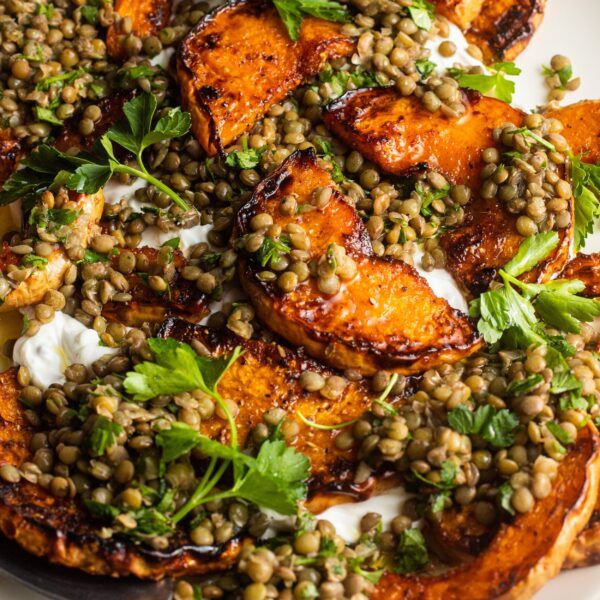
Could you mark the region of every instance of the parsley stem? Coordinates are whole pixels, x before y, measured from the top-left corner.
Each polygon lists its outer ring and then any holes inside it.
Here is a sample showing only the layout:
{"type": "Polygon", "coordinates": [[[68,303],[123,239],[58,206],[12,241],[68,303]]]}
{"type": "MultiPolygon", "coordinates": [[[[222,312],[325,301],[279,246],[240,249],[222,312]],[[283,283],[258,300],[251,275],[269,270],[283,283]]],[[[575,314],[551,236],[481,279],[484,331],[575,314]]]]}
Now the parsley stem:
{"type": "Polygon", "coordinates": [[[389,382],[384,390],[378,398],[373,401],[380,406],[385,409],[384,410],[390,414],[396,414],[396,409],[392,405],[385,401],[385,400],[398,380],[398,374],[394,373],[391,377],[389,382]]]}
{"type": "Polygon", "coordinates": [[[231,447],[237,448],[238,445],[237,428],[235,421],[231,412],[225,401],[216,390],[211,392],[210,396],[211,395],[217,402],[225,414],[228,422],[231,433],[231,447]]]}
{"type": "Polygon", "coordinates": [[[334,430],[341,429],[350,425],[354,424],[359,419],[354,419],[343,422],[336,424],[327,425],[325,424],[321,424],[309,419],[305,416],[298,410],[296,412],[297,415],[303,423],[310,427],[321,430],[334,430]]]}
{"type": "Polygon", "coordinates": [[[177,523],[199,504],[211,501],[206,498],[206,494],[210,492],[219,481],[230,464],[230,461],[223,461],[216,473],[212,476],[217,459],[216,457],[213,457],[202,479],[194,492],[186,504],[173,516],[172,521],[177,523]]]}
{"type": "MultiPolygon", "coordinates": [[[[126,165],[116,164],[114,167],[114,172],[120,172],[125,173],[144,179],[169,196],[173,201],[177,205],[184,210],[190,210],[190,206],[173,190],[161,181],[150,174],[146,171],[133,168],[126,165]]],[[[143,164],[139,166],[143,168],[143,164]]]]}

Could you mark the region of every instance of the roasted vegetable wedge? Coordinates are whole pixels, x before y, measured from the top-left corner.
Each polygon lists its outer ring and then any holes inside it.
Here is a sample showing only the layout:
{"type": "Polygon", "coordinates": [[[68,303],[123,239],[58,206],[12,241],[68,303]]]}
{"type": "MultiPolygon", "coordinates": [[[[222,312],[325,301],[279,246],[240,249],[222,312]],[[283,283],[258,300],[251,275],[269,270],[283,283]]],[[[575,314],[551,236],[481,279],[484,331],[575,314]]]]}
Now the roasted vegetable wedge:
{"type": "Polygon", "coordinates": [[[482,51],[485,62],[492,63],[500,61],[512,61],[526,48],[530,40],[542,21],[547,0],[485,0],[478,15],[471,23],[466,35],[468,41],[478,46],[482,51]]]}
{"type": "Polygon", "coordinates": [[[481,149],[494,144],[492,136],[493,128],[510,121],[518,125],[522,119],[522,112],[498,100],[473,93],[466,94],[467,110],[465,115],[457,119],[447,119],[438,113],[434,114],[426,110],[416,97],[402,97],[394,88],[373,88],[349,92],[330,104],[324,111],[324,121],[330,129],[351,147],[359,151],[383,170],[396,175],[405,175],[415,171],[428,168],[441,171],[453,182],[476,186],[480,178],[481,149]]]}
{"type": "Polygon", "coordinates": [[[485,0],[434,0],[433,4],[435,5],[436,12],[442,15],[460,28],[464,30],[468,29],[469,25],[477,18],[481,10],[485,0]]]}
{"type": "MultiPolygon", "coordinates": [[[[48,290],[58,289],[62,284],[64,274],[71,263],[62,245],[56,244],[51,254],[45,258],[43,264],[37,265],[32,261],[30,274],[23,280],[16,282],[14,289],[8,293],[0,307],[0,313],[20,308],[24,308],[41,301],[48,290]]],[[[104,196],[101,190],[91,195],[72,193],[69,203],[69,210],[76,211],[77,216],[71,226],[75,240],[69,240],[85,248],[92,236],[99,232],[98,222],[102,214],[104,203],[104,196]]],[[[3,245],[0,260],[4,264],[15,264],[19,262],[8,245],[3,245]]]]}
{"type": "MultiPolygon", "coordinates": [[[[116,0],[114,7],[121,19],[129,18],[131,22],[131,33],[139,37],[145,37],[157,34],[160,30],[168,24],[171,12],[172,0],[116,0]]],[[[107,47],[110,55],[114,58],[124,59],[127,55],[122,44],[127,34],[121,33],[117,25],[111,25],[107,33],[107,47]]]]}
{"type": "Polygon", "coordinates": [[[415,372],[447,360],[456,360],[469,354],[479,347],[480,342],[468,319],[435,295],[424,280],[407,263],[374,256],[366,229],[355,210],[335,188],[331,192],[331,199],[325,208],[303,212],[292,216],[283,216],[278,209],[283,197],[293,194],[300,206],[310,205],[313,192],[318,188],[333,185],[329,172],[319,164],[312,150],[296,152],[275,172],[258,186],[252,198],[238,213],[235,234],[239,237],[251,232],[250,221],[257,215],[266,213],[282,228],[294,224],[303,227],[310,242],[310,258],[317,259],[326,253],[333,243],[342,246],[356,263],[357,273],[353,280],[344,282],[338,294],[327,296],[320,292],[313,277],[288,294],[282,293],[274,283],[261,281],[258,274],[264,270],[254,257],[241,261],[239,271],[242,284],[252,301],[259,316],[268,327],[294,344],[304,346],[310,354],[338,368],[355,368],[368,375],[382,368],[404,373],[415,372]]]}
{"type": "Polygon", "coordinates": [[[585,100],[580,102],[546,112],[544,116],[555,118],[561,121],[564,126],[562,133],[568,140],[574,155],[582,155],[582,161],[589,163],[595,163],[600,162],[600,100],[585,100]]]}
{"type": "Polygon", "coordinates": [[[591,254],[579,254],[568,263],[563,271],[562,276],[568,279],[577,279],[583,281],[586,287],[583,293],[590,296],[595,297],[600,296],[600,253],[595,253],[591,254]]]}
{"type": "Polygon", "coordinates": [[[291,40],[273,4],[265,0],[238,0],[216,10],[199,23],[185,39],[178,54],[178,74],[182,91],[182,100],[192,115],[192,128],[198,140],[209,154],[220,152],[251,127],[272,105],[282,99],[304,80],[318,73],[326,60],[349,55],[354,47],[353,41],[341,33],[341,25],[310,17],[303,21],[298,42],[291,40]]]}
{"type": "MultiPolygon", "coordinates": [[[[145,322],[161,322],[169,316],[179,316],[197,323],[207,313],[209,298],[197,289],[195,282],[185,280],[181,275],[181,271],[186,265],[187,261],[181,252],[175,249],[172,254],[172,263],[175,267],[173,277],[168,282],[168,288],[161,294],[152,290],[147,283],[148,275],[153,275],[152,270],[156,267],[160,268],[156,262],[159,251],[154,248],[142,247],[132,250],[137,257],[141,255],[148,260],[149,270],[144,277],[137,273],[133,273],[128,276],[129,292],[133,299],[129,302],[109,302],[103,306],[103,315],[107,318],[131,326],[140,326],[145,322]]],[[[118,255],[112,258],[112,264],[116,269],[118,262],[118,255]]]]}
{"type": "Polygon", "coordinates": [[[430,600],[442,598],[450,600],[464,598],[466,589],[470,600],[487,600],[495,598],[528,598],[559,572],[573,542],[590,518],[596,500],[600,462],[600,444],[595,427],[587,427],[580,431],[577,442],[561,464],[552,493],[547,498],[538,501],[531,512],[518,516],[512,524],[503,524],[489,546],[470,562],[453,568],[438,576],[405,576],[393,574],[385,575],[377,587],[374,598],[393,600],[403,598],[430,600]]]}
{"type": "MultiPolygon", "coordinates": [[[[12,484],[1,482],[0,487],[0,528],[4,534],[38,556],[45,556],[53,562],[94,573],[118,576],[133,574],[142,578],[159,579],[168,575],[200,573],[227,568],[239,550],[239,542],[233,541],[225,547],[194,547],[183,532],[177,534],[168,550],[158,553],[122,539],[103,540],[93,525],[88,514],[72,500],[57,499],[40,487],[27,482],[12,484]]],[[[221,393],[239,405],[238,432],[242,443],[253,426],[261,422],[264,411],[277,406],[299,410],[308,418],[330,424],[357,417],[367,410],[371,400],[367,390],[361,383],[351,383],[337,401],[326,401],[316,392],[305,392],[297,381],[303,370],[312,369],[328,375],[332,373],[301,354],[276,345],[253,340],[243,343],[245,354],[225,375],[220,384],[221,393]]],[[[353,451],[338,450],[333,443],[335,432],[318,430],[300,423],[301,433],[298,438],[298,446],[312,461],[312,476],[310,487],[316,506],[321,506],[322,498],[319,492],[338,491],[348,494],[355,462],[353,451]]],[[[24,405],[20,403],[15,368],[0,374],[0,464],[20,465],[29,455],[29,441],[33,431],[24,416],[24,405]]],[[[229,352],[241,342],[233,336],[218,337],[205,328],[171,318],[162,326],[161,335],[188,341],[197,340],[211,353],[218,355],[229,352]]],[[[204,432],[214,437],[223,437],[222,421],[214,418],[204,422],[204,432]]]]}

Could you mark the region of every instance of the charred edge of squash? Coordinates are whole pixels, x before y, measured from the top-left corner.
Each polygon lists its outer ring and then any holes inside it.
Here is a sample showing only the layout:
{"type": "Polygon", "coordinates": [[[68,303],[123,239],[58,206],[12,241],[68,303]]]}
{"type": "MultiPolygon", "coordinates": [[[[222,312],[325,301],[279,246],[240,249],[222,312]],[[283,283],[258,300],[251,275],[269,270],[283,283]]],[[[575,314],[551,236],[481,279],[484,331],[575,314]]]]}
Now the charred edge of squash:
{"type": "Polygon", "coordinates": [[[210,100],[215,100],[220,97],[218,90],[211,86],[195,87],[196,79],[193,69],[188,65],[192,55],[185,41],[201,34],[203,30],[213,23],[222,13],[243,6],[250,9],[255,5],[254,12],[259,13],[258,6],[267,7],[267,2],[253,3],[248,0],[230,0],[229,2],[214,9],[203,18],[196,25],[187,35],[180,45],[178,60],[179,67],[185,71],[185,75],[189,81],[188,85],[192,88],[195,100],[199,110],[203,112],[209,126],[209,143],[216,148],[216,153],[225,158],[226,154],[220,136],[220,132],[210,106],[210,100]]]}
{"type": "MultiPolygon", "coordinates": [[[[352,339],[342,341],[333,333],[311,329],[306,331],[306,335],[317,342],[323,344],[337,343],[351,350],[367,354],[375,358],[379,365],[390,368],[399,367],[407,368],[419,361],[428,362],[429,357],[433,358],[447,351],[461,351],[469,349],[482,340],[481,336],[473,325],[471,334],[463,344],[445,344],[434,348],[428,347],[398,356],[390,356],[388,348],[378,348],[366,341],[362,343],[352,339]]],[[[253,194],[246,204],[240,208],[236,217],[235,236],[242,235],[248,228],[248,224],[262,198],[269,200],[291,177],[289,170],[280,168],[277,172],[261,182],[255,189],[253,194]]],[[[258,287],[271,302],[280,302],[285,295],[274,283],[260,281],[250,260],[242,259],[240,263],[240,268],[251,285],[258,287]]],[[[361,221],[359,231],[354,231],[352,238],[347,239],[351,248],[364,257],[385,264],[393,264],[397,260],[390,257],[380,257],[374,254],[371,243],[361,221]]],[[[293,152],[284,164],[289,165],[293,162],[303,167],[314,168],[317,156],[313,147],[293,152]]],[[[449,306],[450,313],[458,319],[467,318],[472,325],[471,319],[460,311],[449,306]]],[[[415,269],[414,277],[422,278],[415,269]]],[[[334,190],[333,194],[339,194],[339,190],[334,190]]]]}
{"type": "MultiPolygon", "coordinates": [[[[543,14],[546,0],[518,0],[513,4],[494,21],[494,34],[488,37],[485,33],[474,29],[473,33],[484,38],[495,58],[503,59],[507,53],[519,43],[528,41],[536,31],[536,26],[532,21],[538,15],[543,14]]],[[[477,20],[473,22],[476,26],[477,20]]]]}

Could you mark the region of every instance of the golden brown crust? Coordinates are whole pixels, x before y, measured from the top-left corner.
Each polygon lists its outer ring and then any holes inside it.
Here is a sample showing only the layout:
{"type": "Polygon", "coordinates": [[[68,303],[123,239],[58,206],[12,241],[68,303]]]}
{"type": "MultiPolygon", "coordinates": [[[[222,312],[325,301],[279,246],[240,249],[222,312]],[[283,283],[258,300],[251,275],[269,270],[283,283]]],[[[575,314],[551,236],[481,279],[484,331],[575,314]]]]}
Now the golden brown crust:
{"type": "Polygon", "coordinates": [[[461,29],[466,30],[473,21],[479,14],[484,3],[484,0],[433,0],[437,12],[456,25],[461,29]]]}
{"type": "MultiPolygon", "coordinates": [[[[199,574],[229,568],[240,549],[239,539],[222,548],[194,548],[183,530],[177,532],[169,549],[163,552],[152,551],[122,538],[102,539],[87,515],[74,500],[58,500],[39,487],[26,482],[11,484],[0,482],[0,530],[27,550],[60,565],[79,568],[94,574],[123,576],[131,574],[141,578],[158,579],[167,576],[199,574]]],[[[261,421],[266,410],[278,406],[291,411],[300,410],[307,417],[322,423],[331,424],[358,417],[367,410],[371,402],[367,388],[362,383],[350,383],[339,400],[331,401],[303,390],[298,381],[301,373],[308,369],[317,370],[326,375],[334,374],[300,353],[255,340],[244,342],[234,336],[217,336],[205,328],[171,318],[163,326],[161,335],[188,341],[199,340],[214,354],[230,353],[236,345],[242,345],[246,353],[225,373],[219,385],[220,392],[237,403],[240,410],[236,418],[241,444],[245,440],[253,427],[261,421]]],[[[312,474],[310,488],[314,498],[309,507],[316,510],[323,505],[321,493],[334,494],[339,491],[345,494],[365,492],[352,486],[356,451],[339,449],[333,444],[336,432],[324,431],[309,427],[299,421],[300,432],[296,446],[312,460],[312,474]]],[[[31,429],[24,417],[23,407],[19,402],[15,368],[0,374],[0,464],[19,465],[28,458],[31,429]]],[[[203,423],[203,433],[226,440],[223,422],[215,418],[203,423]]]]}
{"type": "Polygon", "coordinates": [[[403,576],[391,573],[384,575],[373,596],[375,600],[419,599],[424,600],[457,600],[466,596],[471,600],[488,600],[496,598],[513,599],[529,598],[560,570],[574,540],[590,518],[598,494],[600,459],[600,441],[596,430],[592,426],[582,429],[575,445],[561,464],[550,496],[537,502],[531,512],[518,516],[511,525],[502,525],[487,549],[468,563],[455,567],[438,576],[403,576]]]}
{"type": "Polygon", "coordinates": [[[483,148],[495,145],[492,135],[493,129],[505,122],[512,122],[518,126],[522,121],[524,113],[496,99],[480,96],[477,92],[464,95],[467,108],[465,115],[457,119],[450,119],[427,111],[416,97],[402,97],[394,88],[372,88],[349,92],[326,107],[322,116],[327,127],[351,147],[358,150],[383,170],[395,175],[404,175],[427,168],[442,171],[452,183],[462,183],[477,188],[482,164],[481,153],[483,148]]]}
{"type": "Polygon", "coordinates": [[[584,282],[586,286],[583,294],[593,297],[600,297],[600,253],[594,253],[592,254],[579,254],[569,262],[562,273],[562,277],[569,279],[578,279],[584,282]]]}
{"type": "Polygon", "coordinates": [[[178,54],[178,75],[182,90],[182,99],[192,116],[192,128],[198,140],[210,155],[220,152],[251,127],[272,105],[282,99],[303,81],[317,74],[327,60],[349,55],[354,47],[353,41],[341,33],[341,25],[311,17],[304,19],[298,41],[293,43],[274,6],[265,0],[237,0],[218,9],[203,19],[184,40],[178,54]]]}
{"type": "Polygon", "coordinates": [[[251,260],[240,260],[239,269],[241,283],[251,299],[259,316],[268,327],[295,345],[305,347],[308,353],[338,368],[354,368],[365,374],[372,374],[380,369],[389,369],[401,373],[417,372],[441,363],[455,361],[475,351],[481,343],[468,318],[450,307],[445,300],[435,296],[424,279],[419,276],[412,266],[400,261],[375,256],[365,227],[355,209],[348,204],[337,189],[332,190],[331,200],[325,209],[305,212],[291,217],[282,216],[278,208],[282,198],[290,193],[296,195],[300,205],[310,203],[312,192],[318,187],[334,185],[328,171],[319,165],[312,150],[296,152],[274,173],[257,186],[252,198],[238,213],[234,235],[241,236],[249,231],[249,221],[257,213],[268,213],[282,228],[292,222],[302,226],[309,238],[311,259],[324,255],[331,242],[341,245],[357,264],[358,274],[353,280],[343,283],[337,295],[326,297],[318,291],[313,277],[288,294],[282,294],[275,284],[260,281],[256,275],[263,269],[251,260]]]}
{"type": "MultiPolygon", "coordinates": [[[[138,37],[145,37],[158,34],[169,22],[171,11],[172,0],[116,0],[114,7],[121,18],[130,17],[132,26],[131,32],[138,37]]],[[[107,49],[112,58],[125,58],[126,54],[121,42],[123,37],[118,31],[116,25],[110,25],[107,34],[107,49]]]]}
{"type": "MultiPolygon", "coordinates": [[[[58,245],[47,258],[48,262],[41,268],[34,268],[30,276],[18,284],[6,297],[0,308],[0,313],[29,306],[40,302],[48,290],[55,290],[61,286],[65,272],[71,263],[63,247],[58,245]]],[[[104,196],[101,189],[93,195],[73,194],[74,209],[80,213],[72,225],[72,235],[76,237],[77,244],[86,248],[90,239],[96,232],[98,228],[97,224],[102,214],[104,202],[104,196]]],[[[11,250],[4,248],[5,252],[11,250]]]]}
{"type": "Polygon", "coordinates": [[[481,49],[485,63],[492,63],[500,61],[512,61],[526,48],[531,38],[541,23],[545,11],[546,0],[484,0],[481,10],[466,32],[467,40],[481,49]]]}

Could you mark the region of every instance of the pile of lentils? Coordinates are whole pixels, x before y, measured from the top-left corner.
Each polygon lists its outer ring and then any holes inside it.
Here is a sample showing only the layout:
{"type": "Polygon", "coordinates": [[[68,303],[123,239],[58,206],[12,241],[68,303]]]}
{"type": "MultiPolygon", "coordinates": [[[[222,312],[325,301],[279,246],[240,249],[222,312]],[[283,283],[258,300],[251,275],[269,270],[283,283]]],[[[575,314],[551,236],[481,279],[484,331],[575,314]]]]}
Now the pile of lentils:
{"type": "Polygon", "coordinates": [[[535,113],[526,116],[522,129],[511,123],[494,130],[493,136],[500,146],[487,148],[481,154],[486,165],[482,171],[481,197],[488,199],[497,198],[510,213],[519,215],[516,224],[517,231],[524,237],[529,237],[541,232],[567,228],[571,223],[569,204],[573,194],[572,186],[565,178],[570,147],[561,132],[564,126],[558,119],[547,118],[535,113]]]}
{"type": "MultiPolygon", "coordinates": [[[[256,122],[244,141],[261,155],[255,166],[238,170],[218,158],[208,158],[191,134],[156,144],[147,151],[149,170],[181,195],[194,210],[184,211],[151,185],[134,193],[144,208],[137,213],[125,199],[105,207],[100,232],[90,242],[91,255],[76,243],[64,245],[72,263],[60,290],[48,292],[28,321],[26,334],[33,335],[61,309],[97,331],[104,343],[121,351],[94,364],[92,372],[77,363],[66,370],[66,383],[39,389],[24,366],[17,372],[28,419],[37,430],[31,441],[32,458],[18,469],[3,465],[0,474],[5,481],[29,480],[60,498],[77,497],[123,509],[113,527],[101,529],[102,536],[130,535],[160,551],[169,546],[169,535],[144,537],[136,534],[136,511],[155,502],[160,486],[156,434],[178,420],[197,429],[203,421],[226,418],[210,398],[198,391],[153,399],[145,407],[128,400],[122,389],[122,374],[139,361],[153,359],[146,343],[157,327],[149,323],[129,328],[102,315],[106,304],[131,302],[131,277],[142,275],[160,300],[178,277],[215,300],[233,283],[239,250],[256,257],[268,238],[278,250],[265,265],[264,276],[288,293],[313,276],[323,295],[335,294],[341,282],[356,276],[356,263],[336,244],[315,261],[308,261],[309,239],[298,226],[276,231],[268,215],[257,215],[239,249],[229,247],[234,216],[256,185],[296,150],[313,147],[330,168],[340,189],[364,220],[376,254],[414,263],[420,244],[423,250],[419,265],[426,270],[445,267],[445,255],[438,242],[440,231],[461,225],[472,191],[464,185],[451,185],[440,172],[426,172],[408,180],[393,179],[331,135],[320,118],[323,105],[367,79],[371,85],[394,84],[402,95],[419,97],[425,109],[454,119],[466,110],[456,80],[432,72],[427,44],[434,36],[449,37],[449,23],[436,17],[430,32],[418,27],[407,12],[411,0],[354,0],[354,22],[344,25],[344,32],[357,38],[356,54],[334,61],[313,81],[300,87],[256,122]],[[172,247],[159,248],[152,260],[142,251],[144,231],[151,226],[172,233],[198,225],[208,226],[207,241],[192,246],[184,260],[174,261],[172,247]],[[103,457],[93,456],[84,442],[101,417],[124,429],[103,457]]],[[[572,439],[589,417],[597,418],[600,393],[600,362],[591,348],[598,343],[598,332],[585,325],[581,335],[566,336],[577,352],[567,360],[586,397],[594,398],[587,408],[570,407],[549,391],[553,372],[546,364],[544,346],[496,354],[480,353],[464,361],[427,371],[415,382],[380,370],[370,381],[374,395],[381,395],[364,416],[338,432],[334,442],[339,449],[359,453],[355,479],[358,485],[383,469],[393,468],[419,496],[406,503],[385,532],[379,515],[370,512],[361,520],[361,541],[346,545],[331,523],[305,515],[271,542],[262,539],[272,520],[258,508],[233,500],[208,503],[187,525],[191,541],[199,545],[225,544],[243,530],[256,540],[245,544],[234,570],[196,583],[180,581],[175,594],[182,600],[197,597],[197,587],[207,599],[231,595],[249,600],[268,598],[367,598],[373,590],[374,572],[397,552],[405,534],[422,515],[438,519],[444,507],[473,504],[476,520],[488,526],[505,517],[507,506],[516,512],[530,512],[536,499],[547,497],[566,449],[556,436],[572,439]],[[448,413],[459,405],[474,409],[486,405],[516,413],[520,422],[510,446],[497,449],[475,435],[456,432],[448,423],[448,413]],[[523,393],[512,391],[534,374],[542,379],[523,393]],[[441,501],[434,501],[441,481],[447,487],[441,501]],[[443,480],[451,462],[453,479],[443,480]]],[[[51,5],[12,0],[0,7],[0,117],[24,145],[31,147],[56,135],[64,122],[85,136],[93,135],[102,118],[102,99],[136,90],[151,91],[159,102],[159,112],[180,104],[170,70],[149,62],[164,49],[176,44],[209,10],[207,3],[185,0],[177,5],[172,22],[155,35],[136,37],[129,18],[120,19],[108,1],[100,7],[82,0],[57,0],[51,5]],[[104,38],[110,25],[115,26],[126,60],[117,62],[108,55],[104,38]]],[[[484,148],[483,197],[499,199],[518,219],[518,231],[525,236],[569,225],[566,203],[572,191],[561,175],[568,148],[557,121],[533,114],[526,117],[525,130],[509,123],[493,134],[505,151],[484,148]]],[[[5,240],[16,257],[0,283],[2,296],[35,268],[22,259],[33,254],[44,259],[68,230],[10,233],[5,240]]],[[[256,320],[253,308],[245,301],[224,304],[210,315],[208,326],[227,329],[244,338],[273,338],[256,320]]],[[[307,370],[300,379],[301,386],[330,400],[341,397],[348,382],[361,377],[350,370],[327,378],[307,370]]],[[[164,478],[180,507],[190,495],[199,475],[189,459],[169,464],[164,478]]],[[[278,425],[285,440],[291,444],[298,430],[295,416],[276,408],[267,412],[251,438],[258,442],[278,425]]],[[[553,57],[548,82],[556,101],[563,89],[576,89],[578,79],[563,80],[571,63],[564,57],[553,57]]],[[[40,199],[37,211],[68,206],[68,194],[61,189],[40,199]]],[[[327,206],[332,190],[315,189],[314,207],[327,206]]],[[[280,206],[283,215],[297,211],[296,198],[287,197],[280,206]]],[[[455,54],[455,44],[444,39],[438,49],[446,57],[455,54]]],[[[481,60],[479,48],[469,45],[468,53],[481,60]]],[[[119,183],[133,183],[129,176],[120,174],[119,183]]],[[[230,151],[244,148],[241,139],[230,151]]]]}

